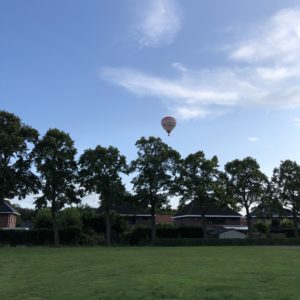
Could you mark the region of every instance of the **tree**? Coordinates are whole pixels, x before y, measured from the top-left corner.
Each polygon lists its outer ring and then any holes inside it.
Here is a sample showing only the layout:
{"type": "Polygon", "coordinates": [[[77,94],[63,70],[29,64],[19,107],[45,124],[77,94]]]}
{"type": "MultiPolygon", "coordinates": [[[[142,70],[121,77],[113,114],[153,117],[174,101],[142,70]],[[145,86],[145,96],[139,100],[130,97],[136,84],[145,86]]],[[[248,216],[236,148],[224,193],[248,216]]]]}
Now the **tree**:
{"type": "Polygon", "coordinates": [[[81,212],[80,208],[76,207],[68,207],[64,209],[61,212],[59,220],[61,228],[77,227],[78,228],[82,229],[83,226],[81,218],[81,212]]]}
{"type": "Polygon", "coordinates": [[[45,228],[49,229],[53,228],[53,221],[51,215],[51,211],[49,208],[45,208],[37,211],[36,215],[33,219],[33,228],[37,229],[41,229],[41,228],[45,229],[45,228]]]}
{"type": "Polygon", "coordinates": [[[215,155],[210,159],[206,159],[204,152],[200,151],[189,155],[181,162],[180,174],[176,181],[176,187],[179,192],[180,197],[181,195],[180,206],[184,205],[188,201],[194,201],[199,203],[201,211],[202,229],[204,238],[207,238],[206,213],[209,208],[217,203],[220,205],[224,205],[223,201],[226,199],[225,191],[220,176],[221,173],[218,169],[218,159],[215,155]],[[223,197],[220,197],[220,192],[223,191],[223,197]]]}
{"type": "Polygon", "coordinates": [[[298,217],[300,213],[300,166],[294,161],[286,160],[281,162],[279,168],[275,168],[273,172],[272,182],[274,186],[277,199],[279,200],[282,205],[291,209],[293,215],[293,219],[294,231],[295,237],[299,237],[299,225],[298,217]]]}
{"type": "Polygon", "coordinates": [[[261,195],[257,200],[257,206],[252,209],[252,214],[255,214],[256,217],[261,219],[261,220],[264,224],[265,228],[267,229],[266,234],[267,232],[268,237],[270,237],[270,228],[271,222],[267,220],[272,220],[274,214],[282,215],[281,214],[283,209],[282,206],[278,200],[275,196],[273,184],[267,180],[266,185],[261,195]]]}
{"type": "Polygon", "coordinates": [[[50,203],[52,220],[53,224],[54,240],[54,246],[59,246],[59,232],[58,215],[62,208],[66,205],[76,204],[80,202],[79,195],[79,191],[76,186],[77,174],[77,165],[75,160],[76,150],[74,146],[74,142],[66,132],[55,129],[49,129],[42,139],[37,143],[34,151],[36,168],[40,175],[41,188],[42,196],[38,197],[35,201],[36,206],[38,209],[47,207],[50,203]]]}
{"type": "Polygon", "coordinates": [[[23,124],[19,118],[13,114],[5,111],[0,111],[0,200],[7,198],[11,199],[17,196],[20,200],[30,193],[36,193],[38,188],[38,180],[35,174],[31,171],[32,159],[32,148],[36,143],[38,139],[38,132],[30,126],[23,124]]]}
{"type": "Polygon", "coordinates": [[[157,209],[160,209],[169,202],[170,190],[172,186],[172,181],[175,170],[175,167],[180,158],[179,153],[168,146],[159,138],[151,137],[147,138],[143,137],[136,142],[136,146],[138,149],[138,158],[131,163],[131,170],[137,173],[132,181],[134,190],[137,196],[138,201],[145,203],[150,208],[151,216],[151,237],[152,243],[156,238],[156,225],[155,216],[157,209]]]}
{"type": "Polygon", "coordinates": [[[99,195],[100,204],[104,210],[106,226],[106,244],[111,245],[111,223],[110,216],[115,203],[119,200],[124,193],[125,189],[120,176],[121,173],[127,173],[126,157],[120,154],[118,149],[111,146],[107,148],[98,146],[94,149],[89,149],[84,151],[79,160],[80,171],[79,172],[79,177],[80,185],[89,193],[95,193],[99,195]]]}
{"type": "Polygon", "coordinates": [[[235,202],[238,206],[242,207],[246,210],[246,214],[248,230],[248,236],[252,236],[252,229],[250,209],[253,204],[259,203],[259,200],[265,193],[267,185],[267,178],[265,174],[260,171],[260,166],[254,158],[250,157],[247,157],[242,160],[236,159],[230,162],[225,165],[225,169],[227,177],[228,185],[229,190],[235,202]]]}

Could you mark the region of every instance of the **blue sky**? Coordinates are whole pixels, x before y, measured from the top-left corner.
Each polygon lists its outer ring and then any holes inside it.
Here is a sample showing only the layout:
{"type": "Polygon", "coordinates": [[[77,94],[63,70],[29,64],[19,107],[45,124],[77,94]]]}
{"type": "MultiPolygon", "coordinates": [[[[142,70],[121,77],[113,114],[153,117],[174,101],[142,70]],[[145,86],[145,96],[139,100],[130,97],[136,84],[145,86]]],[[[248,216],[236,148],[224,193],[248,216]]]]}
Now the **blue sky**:
{"type": "Polygon", "coordinates": [[[184,156],[202,149],[209,157],[215,154],[219,157],[221,167],[229,160],[251,156],[256,158],[267,175],[285,158],[300,161],[300,1],[250,0],[203,1],[193,0],[144,0],[76,1],[2,0],[0,6],[0,108],[18,114],[23,121],[38,129],[42,135],[49,128],[57,127],[70,133],[80,154],[83,150],[98,145],[115,145],[130,161],[136,157],[135,141],[142,136],[159,136],[184,156]],[[166,115],[176,116],[177,126],[170,138],[166,136],[160,125],[160,119],[166,115]]]}

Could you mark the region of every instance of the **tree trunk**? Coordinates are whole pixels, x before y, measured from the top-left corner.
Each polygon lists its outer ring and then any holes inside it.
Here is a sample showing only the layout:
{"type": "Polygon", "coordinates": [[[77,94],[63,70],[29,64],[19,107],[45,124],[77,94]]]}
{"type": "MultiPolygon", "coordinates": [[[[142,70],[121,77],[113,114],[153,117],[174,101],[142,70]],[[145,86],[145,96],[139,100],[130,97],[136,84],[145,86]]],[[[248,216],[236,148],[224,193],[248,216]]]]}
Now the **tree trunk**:
{"type": "Polygon", "coordinates": [[[252,236],[252,229],[251,216],[249,211],[249,207],[245,206],[247,207],[245,207],[246,211],[247,227],[248,227],[248,238],[251,238],[252,236]]]}
{"type": "Polygon", "coordinates": [[[297,213],[293,211],[293,218],[294,232],[295,238],[299,238],[299,233],[298,222],[297,213]]]}
{"type": "Polygon", "coordinates": [[[267,219],[265,219],[264,223],[266,226],[267,230],[266,235],[267,233],[267,238],[271,238],[270,228],[270,224],[269,226],[267,219]]]}
{"type": "Polygon", "coordinates": [[[111,229],[110,218],[109,211],[106,211],[105,214],[105,219],[106,229],[106,233],[105,237],[106,245],[109,246],[111,245],[111,229]]]}
{"type": "Polygon", "coordinates": [[[57,220],[57,214],[55,210],[56,209],[52,209],[51,211],[52,213],[53,228],[54,238],[54,245],[55,247],[59,247],[60,244],[59,231],[57,220]]]}
{"type": "Polygon", "coordinates": [[[151,205],[151,242],[153,245],[156,239],[156,224],[155,213],[155,209],[154,205],[151,205]]]}
{"type": "Polygon", "coordinates": [[[201,214],[202,229],[203,233],[203,238],[206,238],[204,239],[208,238],[207,230],[207,226],[206,221],[205,212],[202,211],[201,214]]]}

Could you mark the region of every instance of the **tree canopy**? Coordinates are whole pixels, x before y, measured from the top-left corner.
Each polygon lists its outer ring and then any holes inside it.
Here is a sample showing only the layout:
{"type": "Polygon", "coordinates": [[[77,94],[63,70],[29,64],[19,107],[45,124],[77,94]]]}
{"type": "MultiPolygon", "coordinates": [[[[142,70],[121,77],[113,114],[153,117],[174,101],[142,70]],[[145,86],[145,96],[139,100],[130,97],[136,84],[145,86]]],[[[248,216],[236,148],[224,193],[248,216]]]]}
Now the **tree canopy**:
{"type": "Polygon", "coordinates": [[[180,156],[178,152],[174,150],[166,144],[165,145],[160,138],[152,137],[147,138],[143,137],[136,142],[136,146],[138,150],[138,156],[136,160],[132,161],[131,166],[131,170],[135,175],[132,181],[134,190],[137,195],[137,198],[146,203],[150,208],[152,223],[151,221],[152,233],[152,241],[156,240],[155,217],[157,209],[160,209],[169,202],[170,190],[173,183],[173,175],[176,170],[176,166],[180,158],[180,156]]]}
{"type": "Polygon", "coordinates": [[[126,157],[120,154],[118,149],[111,146],[107,148],[98,146],[94,149],[89,149],[84,151],[79,160],[80,171],[79,172],[79,181],[81,186],[89,193],[95,193],[99,195],[100,203],[105,213],[106,221],[106,242],[109,246],[111,242],[111,228],[110,215],[115,203],[119,201],[121,197],[125,192],[125,188],[122,182],[120,175],[127,172],[126,157]]]}
{"type": "Polygon", "coordinates": [[[282,205],[291,209],[293,215],[294,231],[296,237],[299,237],[298,221],[298,217],[300,213],[300,166],[294,161],[286,160],[281,162],[279,168],[275,168],[273,174],[272,181],[274,185],[275,193],[278,200],[282,205]]]}
{"type": "Polygon", "coordinates": [[[36,193],[38,189],[38,180],[31,168],[33,158],[32,154],[32,150],[38,139],[38,131],[29,126],[22,123],[19,117],[5,111],[0,111],[0,200],[7,198],[13,198],[17,196],[19,199],[23,198],[30,193],[36,193]]]}
{"type": "Polygon", "coordinates": [[[189,155],[181,161],[179,176],[176,180],[175,188],[177,188],[181,199],[181,205],[190,201],[196,201],[199,203],[201,210],[202,226],[204,237],[207,237],[206,223],[206,219],[205,215],[208,209],[217,202],[222,206],[222,202],[225,198],[225,191],[224,189],[222,198],[220,194],[223,187],[220,176],[220,172],[218,169],[218,159],[215,155],[210,159],[205,158],[204,152],[200,151],[189,155]]]}
{"type": "Polygon", "coordinates": [[[41,193],[43,194],[37,198],[35,202],[37,208],[46,208],[50,203],[51,209],[51,213],[53,221],[54,237],[55,246],[59,244],[59,235],[57,219],[57,215],[62,208],[66,205],[70,205],[74,203],[79,203],[80,201],[78,189],[76,186],[77,178],[77,165],[75,157],[77,151],[74,146],[74,142],[68,134],[57,129],[49,129],[42,139],[37,143],[34,152],[36,168],[40,175],[41,193]]]}
{"type": "Polygon", "coordinates": [[[253,205],[258,203],[260,198],[265,195],[266,190],[268,182],[266,175],[260,170],[260,166],[254,158],[250,157],[247,157],[241,160],[236,159],[230,162],[225,165],[225,169],[227,177],[227,183],[228,189],[237,205],[246,210],[247,224],[249,237],[252,233],[252,229],[250,209],[253,205]]]}

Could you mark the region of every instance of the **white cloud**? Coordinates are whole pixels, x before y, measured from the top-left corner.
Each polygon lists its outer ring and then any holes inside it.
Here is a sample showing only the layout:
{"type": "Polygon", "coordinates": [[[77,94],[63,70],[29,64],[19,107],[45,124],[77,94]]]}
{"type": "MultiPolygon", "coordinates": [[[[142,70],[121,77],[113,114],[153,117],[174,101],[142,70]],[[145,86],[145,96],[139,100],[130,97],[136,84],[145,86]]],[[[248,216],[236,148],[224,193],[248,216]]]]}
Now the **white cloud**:
{"type": "Polygon", "coordinates": [[[298,60],[300,49],[300,9],[290,9],[292,8],[282,10],[277,13],[266,22],[258,26],[254,29],[254,33],[250,35],[247,39],[241,41],[236,44],[234,49],[231,54],[231,58],[248,62],[275,61],[283,63],[292,63],[298,60]]]}
{"type": "Polygon", "coordinates": [[[229,59],[234,60],[234,66],[223,68],[215,68],[195,70],[186,67],[177,61],[171,65],[177,71],[177,77],[164,77],[150,74],[130,68],[104,68],[101,72],[101,77],[113,82],[118,85],[139,96],[145,96],[162,99],[169,109],[183,119],[207,117],[211,115],[215,115],[239,107],[258,107],[276,109],[284,109],[300,107],[300,9],[286,9],[277,13],[263,24],[255,27],[255,34],[244,35],[227,52],[229,59]]]}
{"type": "Polygon", "coordinates": [[[175,0],[148,0],[144,2],[141,11],[139,11],[139,21],[135,28],[137,38],[141,46],[156,47],[164,45],[169,44],[173,41],[178,31],[180,30],[182,21],[182,15],[179,6],[175,0]]]}
{"type": "Polygon", "coordinates": [[[180,117],[185,120],[196,118],[206,117],[208,114],[208,112],[204,110],[202,110],[198,108],[176,107],[178,108],[175,109],[175,113],[180,117]]]}
{"type": "Polygon", "coordinates": [[[300,118],[294,118],[293,121],[294,125],[298,127],[300,126],[300,118]]]}
{"type": "Polygon", "coordinates": [[[259,138],[255,137],[251,137],[247,139],[251,142],[255,142],[259,141],[259,138]]]}

